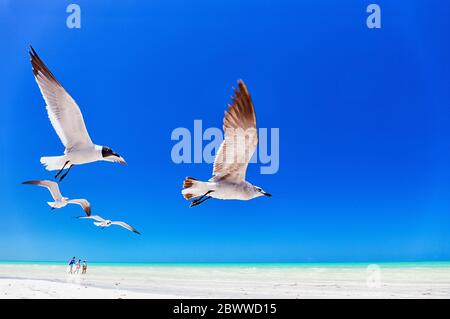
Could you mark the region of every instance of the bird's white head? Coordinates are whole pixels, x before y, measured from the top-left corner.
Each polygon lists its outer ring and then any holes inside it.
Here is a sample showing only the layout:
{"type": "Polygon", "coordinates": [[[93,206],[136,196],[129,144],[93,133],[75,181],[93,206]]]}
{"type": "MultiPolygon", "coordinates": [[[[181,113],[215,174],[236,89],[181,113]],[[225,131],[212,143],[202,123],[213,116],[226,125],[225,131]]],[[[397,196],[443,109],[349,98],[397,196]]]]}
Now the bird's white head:
{"type": "Polygon", "coordinates": [[[103,160],[105,161],[116,162],[122,164],[126,164],[126,161],[120,155],[116,153],[110,148],[106,146],[102,146],[101,148],[101,152],[103,160]]]}
{"type": "Polygon", "coordinates": [[[257,186],[253,186],[254,197],[258,197],[263,196],[271,197],[273,196],[269,193],[265,192],[262,188],[257,186]]]}

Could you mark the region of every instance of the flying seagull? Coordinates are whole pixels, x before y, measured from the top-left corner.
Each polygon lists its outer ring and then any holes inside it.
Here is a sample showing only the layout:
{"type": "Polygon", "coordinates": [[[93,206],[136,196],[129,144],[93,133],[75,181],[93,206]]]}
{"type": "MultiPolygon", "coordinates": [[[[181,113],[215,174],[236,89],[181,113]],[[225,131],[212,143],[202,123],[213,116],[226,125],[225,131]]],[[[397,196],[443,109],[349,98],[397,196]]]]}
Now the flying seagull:
{"type": "Polygon", "coordinates": [[[89,202],[85,199],[70,199],[66,197],[63,197],[60,191],[58,184],[55,182],[47,180],[36,180],[32,181],[26,181],[21,184],[28,184],[35,185],[47,188],[50,192],[54,202],[46,202],[53,209],[65,207],[68,204],[76,204],[81,206],[85,212],[87,216],[91,216],[91,207],[89,202]]]}
{"type": "Polygon", "coordinates": [[[190,207],[198,205],[210,198],[223,199],[249,200],[257,197],[264,196],[272,197],[272,195],[262,190],[262,188],[255,186],[245,180],[248,163],[256,149],[258,139],[256,125],[256,117],[252,101],[249,93],[243,81],[241,79],[238,83],[238,89],[234,90],[235,96],[232,96],[232,105],[228,105],[228,111],[225,111],[225,115],[223,123],[224,135],[224,140],[219,149],[216,155],[213,168],[213,177],[207,182],[200,181],[191,177],[186,177],[183,186],[182,194],[186,200],[195,199],[191,202],[190,207]]]}
{"type": "Polygon", "coordinates": [[[86,128],[82,114],[77,104],[68,93],[43,62],[31,46],[30,51],[32,70],[43,97],[46,103],[46,107],[50,121],[65,148],[64,155],[62,156],[41,157],[40,161],[49,171],[58,170],[55,179],[60,175],[65,168],[69,169],[60,177],[59,181],[63,180],[73,166],[102,160],[124,164],[125,160],[118,154],[108,147],[93,144],[86,128]]]}
{"type": "Polygon", "coordinates": [[[97,215],[92,215],[88,216],[82,216],[77,218],[87,219],[91,219],[95,220],[93,225],[95,225],[102,228],[103,229],[112,225],[117,225],[127,229],[135,233],[140,235],[140,233],[134,228],[128,224],[124,222],[120,221],[115,221],[107,220],[97,215]]]}

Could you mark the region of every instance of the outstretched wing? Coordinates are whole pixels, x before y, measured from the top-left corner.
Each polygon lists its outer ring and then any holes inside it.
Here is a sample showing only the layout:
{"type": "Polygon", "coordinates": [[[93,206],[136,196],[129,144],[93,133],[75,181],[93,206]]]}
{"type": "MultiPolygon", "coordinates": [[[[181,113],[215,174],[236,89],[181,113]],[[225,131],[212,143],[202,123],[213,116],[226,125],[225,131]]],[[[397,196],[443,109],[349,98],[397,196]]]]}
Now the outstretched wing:
{"type": "Polygon", "coordinates": [[[228,109],[225,113],[223,128],[224,130],[224,140],[220,147],[215,159],[213,170],[213,176],[211,180],[215,181],[224,180],[237,183],[245,180],[248,163],[256,149],[258,138],[256,126],[256,117],[252,101],[249,93],[243,81],[241,79],[238,83],[238,89],[234,90],[235,96],[232,97],[232,105],[228,105],[228,109]]]}
{"type": "Polygon", "coordinates": [[[95,220],[99,222],[105,222],[105,218],[104,220],[101,216],[95,215],[90,215],[86,216],[81,216],[77,218],[84,219],[91,219],[95,220]]]}
{"type": "Polygon", "coordinates": [[[50,121],[61,141],[66,148],[66,152],[74,149],[78,149],[94,145],[87,131],[81,111],[76,103],[39,57],[31,46],[30,51],[31,61],[33,73],[46,103],[46,107],[50,121]]]}
{"type": "Polygon", "coordinates": [[[87,217],[91,215],[91,207],[89,201],[88,201],[85,199],[71,199],[73,200],[69,200],[68,203],[75,204],[77,204],[81,206],[85,212],[87,217]]]}
{"type": "Polygon", "coordinates": [[[116,225],[117,225],[127,229],[131,231],[140,235],[140,232],[139,232],[134,228],[128,224],[124,222],[120,221],[114,221],[110,223],[116,225]]]}
{"type": "Polygon", "coordinates": [[[47,180],[35,180],[31,181],[27,181],[22,183],[23,184],[28,184],[35,185],[47,188],[50,192],[52,197],[55,201],[61,200],[62,196],[60,192],[58,184],[55,182],[47,180]]]}

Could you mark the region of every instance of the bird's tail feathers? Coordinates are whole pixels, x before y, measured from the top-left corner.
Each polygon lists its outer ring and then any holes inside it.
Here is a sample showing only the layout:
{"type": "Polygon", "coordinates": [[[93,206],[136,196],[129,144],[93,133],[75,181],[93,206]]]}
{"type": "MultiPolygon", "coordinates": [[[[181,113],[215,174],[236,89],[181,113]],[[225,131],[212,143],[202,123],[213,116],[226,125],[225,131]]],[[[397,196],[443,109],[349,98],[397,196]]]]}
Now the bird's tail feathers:
{"type": "Polygon", "coordinates": [[[55,202],[47,202],[47,203],[51,208],[55,208],[55,202]]]}
{"type": "Polygon", "coordinates": [[[201,196],[207,192],[208,190],[208,183],[206,182],[201,181],[191,177],[186,177],[183,184],[183,188],[182,193],[183,197],[187,200],[201,196]]]}
{"type": "Polygon", "coordinates": [[[192,177],[186,177],[183,184],[183,188],[189,188],[191,187],[196,183],[200,181],[192,177]]]}
{"type": "Polygon", "coordinates": [[[45,168],[50,171],[55,170],[59,170],[63,167],[66,162],[65,156],[52,156],[48,157],[41,157],[40,161],[42,165],[44,165],[45,168]]]}

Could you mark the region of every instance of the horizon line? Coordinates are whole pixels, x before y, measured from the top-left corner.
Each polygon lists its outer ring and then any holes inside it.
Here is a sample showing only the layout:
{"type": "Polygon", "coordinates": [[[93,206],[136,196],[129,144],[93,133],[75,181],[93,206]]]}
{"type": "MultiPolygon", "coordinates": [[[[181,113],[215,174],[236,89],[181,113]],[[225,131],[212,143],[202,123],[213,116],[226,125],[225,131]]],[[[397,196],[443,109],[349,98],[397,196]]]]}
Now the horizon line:
{"type": "MultiPolygon", "coordinates": [[[[76,259],[87,260],[90,264],[131,264],[154,265],[293,265],[336,264],[400,264],[423,263],[421,264],[430,263],[450,263],[450,260],[391,260],[377,261],[373,260],[347,261],[278,261],[273,262],[269,261],[215,261],[90,261],[84,258],[78,258],[76,259]]],[[[47,263],[64,264],[68,262],[65,260],[0,260],[0,263],[8,263],[12,264],[17,263],[47,263]]],[[[72,259],[70,257],[66,260],[72,259]]]]}

